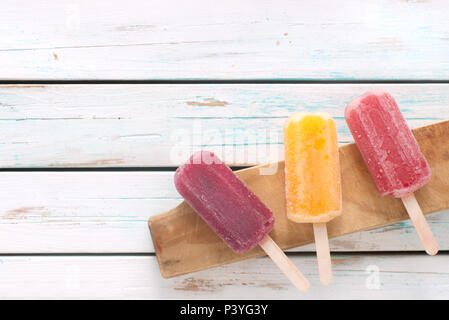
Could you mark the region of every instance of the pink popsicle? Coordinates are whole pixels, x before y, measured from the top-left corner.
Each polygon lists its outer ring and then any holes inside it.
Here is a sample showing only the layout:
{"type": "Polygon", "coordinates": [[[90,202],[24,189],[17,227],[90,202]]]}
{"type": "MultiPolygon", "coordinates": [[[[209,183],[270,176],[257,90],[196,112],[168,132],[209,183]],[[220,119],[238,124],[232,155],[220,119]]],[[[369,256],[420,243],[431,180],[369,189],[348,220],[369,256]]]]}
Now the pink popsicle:
{"type": "Polygon", "coordinates": [[[235,174],[212,153],[207,151],[201,151],[194,154],[187,163],[177,169],[175,176],[175,185],[178,191],[190,205],[223,240],[233,250],[238,253],[243,253],[255,247],[272,229],[274,222],[274,217],[272,213],[243,183],[235,174]]]}
{"type": "Polygon", "coordinates": [[[389,195],[397,198],[401,198],[407,211],[428,254],[435,255],[438,251],[438,245],[413,193],[428,182],[431,177],[430,167],[421,151],[417,142],[407,125],[405,120],[393,97],[385,91],[372,91],[364,94],[350,102],[345,111],[345,118],[370,173],[381,195],[389,195]]]}
{"type": "Polygon", "coordinates": [[[238,253],[246,252],[259,244],[262,248],[300,291],[308,291],[309,285],[307,280],[270,237],[268,233],[273,229],[274,217],[272,213],[244,184],[233,172],[212,153],[207,151],[199,151],[191,156],[188,162],[177,169],[174,180],[177,190],[189,204],[231,249],[238,253]]]}
{"type": "Polygon", "coordinates": [[[430,180],[431,174],[430,169],[425,158],[421,152],[416,141],[392,96],[386,92],[378,91],[373,91],[364,94],[350,102],[345,111],[345,118],[372,177],[381,195],[389,195],[397,198],[401,198],[415,191],[424,185],[430,180]]]}

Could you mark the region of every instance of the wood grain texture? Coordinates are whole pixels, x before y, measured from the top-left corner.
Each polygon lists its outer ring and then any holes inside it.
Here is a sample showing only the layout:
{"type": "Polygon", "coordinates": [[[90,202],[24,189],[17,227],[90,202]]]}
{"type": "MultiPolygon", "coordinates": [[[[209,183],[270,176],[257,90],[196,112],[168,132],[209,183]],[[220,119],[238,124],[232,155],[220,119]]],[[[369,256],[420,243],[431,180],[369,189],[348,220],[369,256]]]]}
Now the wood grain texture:
{"type": "MultiPolygon", "coordinates": [[[[3,0],[0,12],[0,80],[192,80],[242,79],[297,80],[449,80],[449,24],[446,1],[403,1],[381,0],[362,2],[354,0],[337,3],[327,0],[300,3],[290,0],[245,2],[230,0],[221,6],[207,1],[109,0],[86,1],[82,0],[3,0]]],[[[0,86],[0,168],[125,167],[177,166],[194,150],[205,148],[215,151],[230,164],[241,165],[258,164],[279,160],[282,148],[281,124],[290,112],[324,110],[336,118],[341,144],[353,141],[343,121],[343,107],[352,98],[373,87],[385,89],[394,95],[412,128],[449,118],[449,85],[263,85],[22,85],[0,86]]],[[[252,259],[167,280],[160,277],[156,256],[0,256],[0,299],[25,298],[68,299],[86,298],[147,299],[249,299],[398,299],[449,299],[448,254],[431,257],[420,254],[333,254],[335,282],[329,288],[319,285],[315,254],[289,254],[313,284],[308,295],[300,295],[270,260],[264,258],[252,259]]],[[[0,253],[151,253],[155,251],[148,231],[147,218],[173,208],[182,201],[173,186],[173,172],[2,172],[0,178],[0,253]]],[[[331,251],[421,250],[421,244],[410,222],[404,221],[385,227],[330,239],[331,251]]],[[[449,250],[448,211],[426,216],[442,250],[449,250]]],[[[314,251],[313,243],[288,251],[314,251]]]]}
{"type": "Polygon", "coordinates": [[[192,152],[202,149],[212,150],[230,165],[251,165],[278,161],[283,159],[283,144],[282,127],[289,114],[295,111],[325,111],[335,118],[341,145],[353,141],[344,119],[344,108],[349,101],[364,92],[374,88],[386,90],[394,96],[409,125],[415,127],[449,119],[449,84],[443,84],[358,84],[320,84],[296,85],[292,84],[214,85],[14,85],[0,86],[0,121],[2,132],[0,139],[0,166],[5,168],[38,167],[54,168],[65,167],[126,167],[177,166],[185,161],[192,152]]]}
{"type": "MultiPolygon", "coordinates": [[[[236,254],[225,244],[187,203],[183,202],[177,207],[164,214],[149,218],[149,224],[162,275],[166,277],[171,277],[263,255],[263,251],[257,247],[244,254],[236,254]]],[[[335,218],[327,224],[329,238],[384,226],[409,218],[400,200],[390,197],[382,197],[375,187],[361,156],[355,144],[340,147],[340,157],[342,177],[343,209],[341,216],[335,218]]],[[[276,222],[270,235],[283,250],[313,242],[312,224],[298,224],[288,220],[285,213],[284,172],[283,161],[266,173],[267,165],[241,170],[236,173],[245,183],[274,213],[276,222]]],[[[433,174],[430,182],[415,193],[424,214],[435,212],[449,208],[449,128],[449,120],[412,130],[429,164],[433,174]]]]}
{"type": "MultiPolygon", "coordinates": [[[[41,253],[155,253],[147,223],[148,217],[157,215],[178,205],[183,201],[173,185],[173,172],[0,172],[0,249],[0,253],[14,254],[41,253]]],[[[330,246],[332,251],[406,251],[422,250],[422,246],[410,222],[404,221],[390,226],[331,239],[330,246]]],[[[449,234],[447,230],[449,223],[449,216],[446,211],[426,217],[440,245],[442,250],[449,250],[449,234]]],[[[314,244],[291,249],[290,251],[315,252],[314,244]]]]}
{"type": "Polygon", "coordinates": [[[366,1],[349,0],[343,3],[327,0],[300,2],[291,0],[269,1],[246,1],[230,0],[221,5],[202,0],[193,0],[188,2],[151,0],[99,0],[95,1],[71,0],[51,1],[3,0],[0,15],[0,30],[2,37],[0,44],[0,60],[2,64],[1,80],[57,79],[127,79],[131,80],[164,79],[275,79],[424,79],[449,80],[449,21],[447,17],[447,4],[445,0],[423,1],[394,1],[388,0],[366,1]]]}
{"type": "Polygon", "coordinates": [[[192,274],[169,279],[160,278],[156,257],[26,257],[0,257],[0,299],[7,299],[141,299],[334,299],[449,299],[449,276],[447,268],[449,257],[446,253],[431,257],[424,254],[396,254],[392,255],[378,254],[371,255],[359,254],[333,255],[334,281],[331,286],[320,285],[315,255],[311,254],[290,256],[294,264],[300,268],[311,283],[311,289],[306,293],[300,293],[268,258],[252,259],[192,274]]]}

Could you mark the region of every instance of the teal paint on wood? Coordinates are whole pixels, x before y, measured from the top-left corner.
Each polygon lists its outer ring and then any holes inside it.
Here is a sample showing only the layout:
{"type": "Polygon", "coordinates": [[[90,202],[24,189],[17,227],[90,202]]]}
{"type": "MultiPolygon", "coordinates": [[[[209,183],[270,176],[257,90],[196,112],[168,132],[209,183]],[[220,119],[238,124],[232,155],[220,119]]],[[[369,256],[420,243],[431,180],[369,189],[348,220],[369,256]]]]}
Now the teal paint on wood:
{"type": "Polygon", "coordinates": [[[0,109],[0,122],[2,126],[0,167],[85,167],[176,166],[185,161],[191,152],[203,148],[212,149],[231,165],[248,165],[268,162],[282,159],[282,126],[290,113],[300,111],[306,112],[325,111],[336,119],[340,144],[353,141],[344,119],[344,108],[351,99],[372,88],[381,88],[391,92],[396,99],[410,126],[415,127],[449,119],[449,84],[385,85],[314,84],[300,85],[239,84],[199,85],[92,85],[0,86],[0,102],[11,107],[0,109]]]}
{"type": "Polygon", "coordinates": [[[367,1],[348,0],[343,2],[320,0],[303,3],[287,0],[244,4],[237,0],[230,0],[219,9],[200,0],[174,4],[170,1],[146,0],[131,0],[125,3],[107,0],[88,2],[76,2],[69,0],[31,4],[25,0],[4,0],[0,16],[0,28],[2,35],[0,46],[0,59],[3,63],[0,80],[99,80],[103,79],[130,80],[194,80],[235,79],[302,80],[449,80],[449,21],[447,17],[447,1],[441,0],[412,2],[383,0],[367,1]]]}

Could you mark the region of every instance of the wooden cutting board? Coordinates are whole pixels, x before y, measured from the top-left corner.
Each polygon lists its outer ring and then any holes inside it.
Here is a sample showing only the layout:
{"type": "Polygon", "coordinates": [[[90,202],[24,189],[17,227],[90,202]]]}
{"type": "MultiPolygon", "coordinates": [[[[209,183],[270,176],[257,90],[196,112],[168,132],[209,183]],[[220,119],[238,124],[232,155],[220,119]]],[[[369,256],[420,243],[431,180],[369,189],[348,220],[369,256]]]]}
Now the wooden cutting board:
{"type": "MultiPolygon", "coordinates": [[[[263,256],[264,252],[258,247],[245,254],[236,254],[230,249],[225,244],[190,207],[184,202],[166,213],[149,218],[149,225],[161,272],[164,277],[171,277],[255,257],[263,256]]],[[[328,232],[330,238],[370,229],[386,226],[409,218],[400,200],[388,196],[383,197],[379,194],[355,145],[350,144],[340,147],[340,155],[342,175],[343,205],[342,215],[328,223],[328,232]]],[[[268,165],[257,166],[235,172],[257,196],[271,209],[275,216],[275,225],[270,235],[282,249],[288,249],[313,242],[312,224],[299,224],[291,222],[286,218],[284,184],[284,163],[279,161],[276,173],[271,175],[260,175],[260,169],[266,169],[268,165]]],[[[449,120],[412,130],[431,167],[432,179],[428,184],[416,192],[416,197],[425,214],[440,211],[449,208],[449,120]]]]}

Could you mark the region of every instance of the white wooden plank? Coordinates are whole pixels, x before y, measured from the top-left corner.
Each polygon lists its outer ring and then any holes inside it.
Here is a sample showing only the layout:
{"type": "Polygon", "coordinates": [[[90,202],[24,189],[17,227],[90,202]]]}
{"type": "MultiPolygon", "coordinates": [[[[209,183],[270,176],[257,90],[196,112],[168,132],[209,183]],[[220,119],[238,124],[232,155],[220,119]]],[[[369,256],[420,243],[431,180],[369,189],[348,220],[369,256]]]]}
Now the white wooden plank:
{"type": "Polygon", "coordinates": [[[311,290],[306,293],[299,293],[268,258],[254,259],[170,279],[163,279],[159,273],[156,257],[82,257],[0,257],[0,299],[90,299],[94,298],[99,299],[449,299],[449,274],[446,267],[449,262],[449,256],[445,253],[431,258],[424,253],[419,255],[396,254],[392,255],[333,255],[334,282],[329,286],[322,286],[319,280],[315,255],[290,256],[292,260],[311,282],[311,290]]]}
{"type": "Polygon", "coordinates": [[[449,118],[449,84],[358,84],[347,84],[325,85],[313,84],[205,85],[68,85],[0,86],[0,123],[2,130],[0,141],[0,167],[85,167],[176,166],[184,162],[192,152],[204,148],[214,151],[229,164],[244,165],[263,163],[283,159],[282,125],[292,111],[326,111],[336,119],[340,143],[351,142],[352,138],[344,120],[344,108],[351,99],[372,88],[381,88],[389,91],[396,99],[411,127],[416,127],[449,118]]]}
{"type": "MultiPolygon", "coordinates": [[[[0,240],[0,253],[153,253],[154,249],[147,224],[148,217],[170,210],[182,201],[173,184],[173,172],[0,172],[0,240]]],[[[382,251],[423,250],[412,224],[408,220],[388,227],[367,231],[332,239],[330,243],[332,251],[382,251]]],[[[447,230],[449,222],[449,212],[440,212],[427,217],[428,221],[442,250],[449,250],[449,236],[447,230]]],[[[314,244],[289,250],[292,251],[314,251],[314,244]]]]}
{"type": "Polygon", "coordinates": [[[75,0],[50,1],[3,0],[0,15],[0,54],[1,68],[0,79],[44,79],[48,80],[65,79],[319,79],[449,79],[449,21],[447,17],[447,4],[445,0],[423,1],[362,1],[352,0],[341,2],[326,0],[300,2],[291,0],[269,1],[247,1],[229,0],[224,5],[202,0],[182,1],[168,0],[99,0],[95,1],[75,0]]]}

